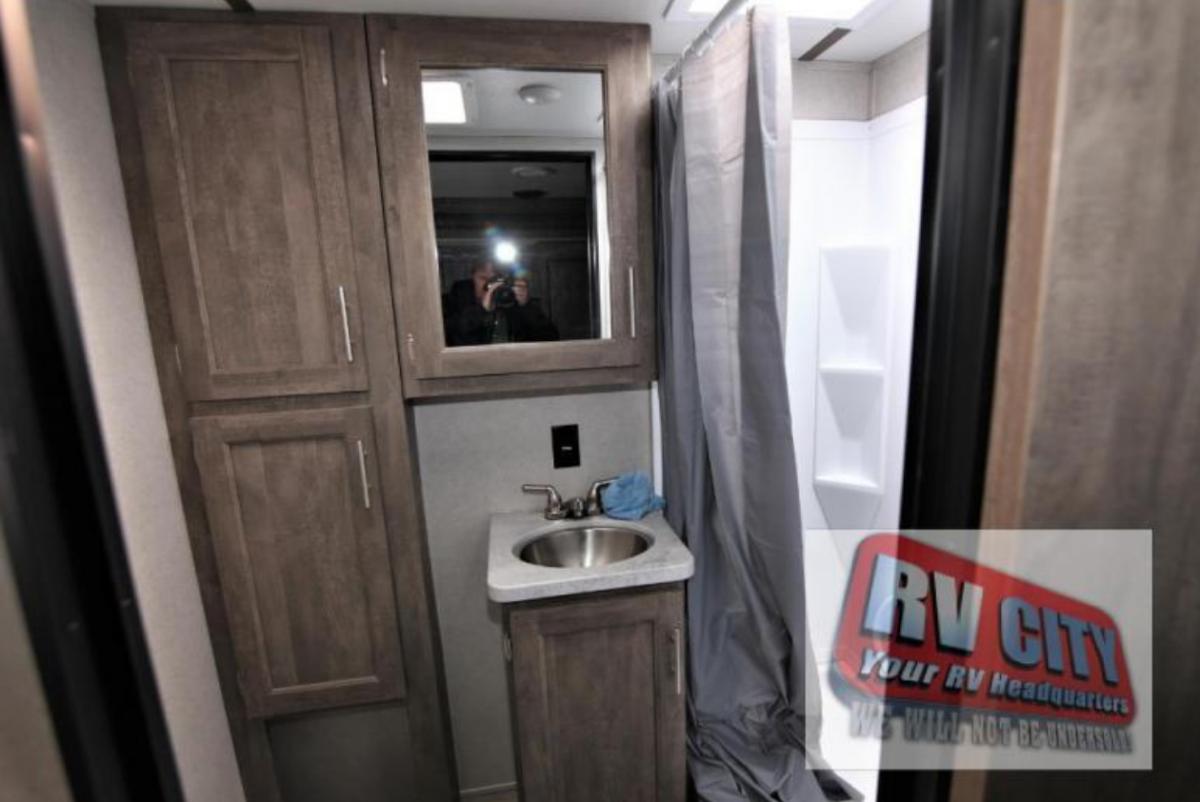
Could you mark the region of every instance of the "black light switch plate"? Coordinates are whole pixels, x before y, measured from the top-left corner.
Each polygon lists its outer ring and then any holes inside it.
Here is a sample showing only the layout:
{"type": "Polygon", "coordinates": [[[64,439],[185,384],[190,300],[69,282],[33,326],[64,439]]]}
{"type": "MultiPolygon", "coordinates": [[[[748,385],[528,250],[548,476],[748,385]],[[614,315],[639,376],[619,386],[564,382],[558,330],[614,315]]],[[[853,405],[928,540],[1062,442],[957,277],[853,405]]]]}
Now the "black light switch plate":
{"type": "Polygon", "coordinates": [[[551,427],[552,441],[553,465],[554,469],[576,467],[580,466],[579,428],[577,424],[568,424],[551,427]]]}

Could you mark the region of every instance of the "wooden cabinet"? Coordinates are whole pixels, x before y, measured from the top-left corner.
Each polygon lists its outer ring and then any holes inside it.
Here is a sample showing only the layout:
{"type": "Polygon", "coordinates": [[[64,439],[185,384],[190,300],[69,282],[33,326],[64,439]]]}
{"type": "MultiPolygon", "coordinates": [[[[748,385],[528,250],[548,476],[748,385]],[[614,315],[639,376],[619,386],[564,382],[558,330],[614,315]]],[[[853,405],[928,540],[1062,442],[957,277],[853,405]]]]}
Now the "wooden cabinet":
{"type": "Polygon", "coordinates": [[[147,21],[128,24],[128,73],[141,137],[147,188],[184,379],[191,399],[247,398],[365,389],[368,378],[361,345],[360,309],[331,41],[327,31],[312,25],[253,25],[147,21]]]}
{"type": "Polygon", "coordinates": [[[523,802],[681,802],[685,797],[685,702],[683,590],[676,586],[508,605],[504,612],[511,645],[511,684],[518,750],[519,781],[523,802]]]}
{"type": "Polygon", "coordinates": [[[405,409],[383,221],[363,19],[352,15],[256,14],[102,8],[96,13],[119,152],[158,372],[193,553],[234,745],[250,802],[280,802],[298,778],[278,775],[296,760],[277,760],[276,724],[304,733],[305,750],[342,755],[332,742],[361,736],[348,721],[387,718],[389,739],[370,754],[386,759],[337,766],[329,776],[363,774],[362,787],[378,787],[382,778],[409,777],[401,792],[422,800],[452,800],[456,791],[411,433],[411,412],[405,409]]]}
{"type": "Polygon", "coordinates": [[[239,669],[240,685],[250,716],[265,716],[340,705],[382,701],[402,696],[404,684],[384,522],[377,495],[378,479],[370,409],[363,407],[200,418],[193,422],[196,453],[239,669]]]}
{"type": "MultiPolygon", "coordinates": [[[[285,13],[255,14],[107,7],[96,10],[105,74],[158,374],[194,558],[233,739],[251,802],[282,800],[270,727],[287,714],[313,749],[338,736],[331,712],[306,718],[295,714],[386,702],[393,730],[405,734],[386,754],[413,782],[403,790],[420,801],[451,799],[456,792],[407,397],[645,383],[655,374],[650,169],[649,28],[642,26],[285,13]],[[518,342],[515,324],[485,347],[446,347],[440,314],[446,294],[438,285],[422,99],[422,68],[545,72],[589,73],[596,88],[594,108],[577,103],[588,126],[602,131],[585,149],[593,207],[553,200],[555,206],[592,209],[570,240],[589,230],[588,293],[562,303],[564,264],[554,236],[543,236],[544,273],[529,272],[555,308],[589,310],[589,326],[563,326],[561,341],[518,342]]],[[[570,632],[577,614],[521,609],[513,620],[542,622],[556,666],[539,680],[556,695],[525,727],[550,726],[564,744],[593,736],[606,752],[602,774],[544,761],[533,786],[562,799],[676,799],[682,792],[682,678],[675,660],[680,616],[678,592],[588,601],[595,623],[570,632]],[[627,657],[601,675],[604,700],[583,694],[587,664],[601,651],[617,649],[627,657]],[[651,762],[628,772],[609,758],[636,754],[651,762]],[[572,733],[568,719],[594,722],[572,733]]]]}

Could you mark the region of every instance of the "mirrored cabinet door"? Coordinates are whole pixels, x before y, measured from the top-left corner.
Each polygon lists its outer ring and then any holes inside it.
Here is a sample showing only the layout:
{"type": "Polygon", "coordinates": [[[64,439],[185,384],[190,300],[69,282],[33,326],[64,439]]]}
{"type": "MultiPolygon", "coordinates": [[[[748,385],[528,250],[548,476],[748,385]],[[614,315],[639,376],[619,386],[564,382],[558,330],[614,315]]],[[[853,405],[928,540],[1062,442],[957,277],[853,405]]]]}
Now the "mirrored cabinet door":
{"type": "Polygon", "coordinates": [[[644,26],[471,20],[392,16],[369,19],[371,46],[379,61],[374,76],[381,161],[406,391],[408,397],[641,382],[653,378],[654,345],[649,132],[650,105],[648,31],[644,26]]]}

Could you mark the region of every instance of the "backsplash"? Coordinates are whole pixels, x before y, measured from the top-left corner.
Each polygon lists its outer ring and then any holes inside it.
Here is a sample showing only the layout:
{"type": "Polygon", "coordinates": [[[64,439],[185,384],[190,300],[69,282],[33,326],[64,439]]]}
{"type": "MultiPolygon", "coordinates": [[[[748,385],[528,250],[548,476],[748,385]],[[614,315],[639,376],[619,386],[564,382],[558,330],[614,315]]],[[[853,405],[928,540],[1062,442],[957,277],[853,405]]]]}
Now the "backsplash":
{"type": "Polygon", "coordinates": [[[543,496],[522,494],[520,485],[527,482],[555,484],[565,498],[584,494],[592,480],[630,470],[651,470],[650,392],[645,388],[575,394],[419,404],[414,408],[422,490],[460,785],[464,791],[515,782],[499,609],[486,599],[487,525],[491,512],[537,511],[545,504],[543,496]],[[581,466],[555,470],[552,463],[551,426],[578,423],[581,466]]]}

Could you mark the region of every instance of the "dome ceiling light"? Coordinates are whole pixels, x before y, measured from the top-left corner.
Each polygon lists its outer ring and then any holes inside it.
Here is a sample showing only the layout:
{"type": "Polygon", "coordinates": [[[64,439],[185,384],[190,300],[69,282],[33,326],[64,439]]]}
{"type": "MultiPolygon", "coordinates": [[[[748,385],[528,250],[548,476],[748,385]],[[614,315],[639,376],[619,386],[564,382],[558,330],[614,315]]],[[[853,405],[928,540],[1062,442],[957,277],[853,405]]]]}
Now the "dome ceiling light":
{"type": "Polygon", "coordinates": [[[553,103],[561,99],[563,95],[562,90],[552,85],[539,83],[525,85],[519,88],[517,94],[526,103],[532,105],[545,105],[553,103]]]}
{"type": "Polygon", "coordinates": [[[511,169],[512,176],[523,179],[531,179],[546,178],[554,175],[558,172],[553,168],[539,165],[521,165],[511,169]]]}

